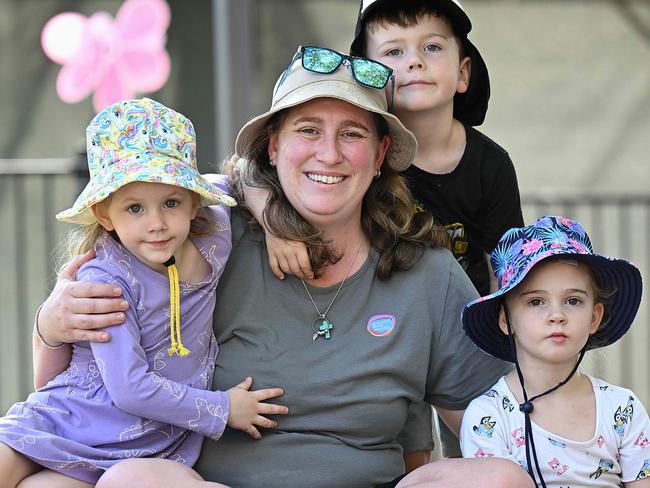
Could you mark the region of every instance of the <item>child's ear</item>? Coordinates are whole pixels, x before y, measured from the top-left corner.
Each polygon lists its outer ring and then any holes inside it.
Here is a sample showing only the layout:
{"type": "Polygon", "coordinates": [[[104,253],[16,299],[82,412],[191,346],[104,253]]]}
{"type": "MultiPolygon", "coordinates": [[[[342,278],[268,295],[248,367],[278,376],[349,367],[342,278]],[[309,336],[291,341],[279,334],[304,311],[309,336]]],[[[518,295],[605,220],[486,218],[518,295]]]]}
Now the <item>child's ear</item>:
{"type": "Polygon", "coordinates": [[[459,76],[456,93],[464,93],[468,90],[471,73],[471,60],[469,57],[465,57],[465,58],[461,60],[459,68],[459,76]]]}
{"type": "Polygon", "coordinates": [[[200,196],[198,196],[192,198],[192,206],[191,219],[189,220],[192,220],[197,217],[198,211],[201,207],[201,200],[200,196]]]}
{"type": "Polygon", "coordinates": [[[589,331],[590,335],[595,333],[599,328],[604,315],[604,305],[601,303],[596,303],[593,308],[592,316],[592,320],[589,331]]]}
{"type": "Polygon", "coordinates": [[[501,305],[499,311],[499,317],[498,321],[500,330],[504,333],[504,335],[508,336],[508,330],[505,312],[503,305],[501,305]]]}
{"type": "Polygon", "coordinates": [[[111,220],[108,215],[106,211],[106,207],[101,202],[98,204],[96,204],[91,207],[93,214],[98,222],[105,230],[109,232],[114,230],[115,228],[113,225],[111,220]]]}

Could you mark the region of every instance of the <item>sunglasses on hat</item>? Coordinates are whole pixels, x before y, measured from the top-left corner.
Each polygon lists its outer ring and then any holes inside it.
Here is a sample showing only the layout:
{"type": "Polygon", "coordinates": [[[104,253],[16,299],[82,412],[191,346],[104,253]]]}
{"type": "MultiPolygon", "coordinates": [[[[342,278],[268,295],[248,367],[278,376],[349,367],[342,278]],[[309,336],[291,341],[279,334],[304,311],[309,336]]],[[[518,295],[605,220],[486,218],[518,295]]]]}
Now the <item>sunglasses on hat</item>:
{"type": "Polygon", "coordinates": [[[359,83],[370,88],[384,89],[390,80],[391,86],[388,111],[392,112],[395,84],[393,69],[381,63],[367,58],[347,55],[331,49],[313,46],[300,46],[276,86],[275,91],[284,83],[294,62],[298,59],[302,59],[302,67],[308,71],[321,74],[332,74],[344,64],[349,65],[354,79],[359,83]]]}

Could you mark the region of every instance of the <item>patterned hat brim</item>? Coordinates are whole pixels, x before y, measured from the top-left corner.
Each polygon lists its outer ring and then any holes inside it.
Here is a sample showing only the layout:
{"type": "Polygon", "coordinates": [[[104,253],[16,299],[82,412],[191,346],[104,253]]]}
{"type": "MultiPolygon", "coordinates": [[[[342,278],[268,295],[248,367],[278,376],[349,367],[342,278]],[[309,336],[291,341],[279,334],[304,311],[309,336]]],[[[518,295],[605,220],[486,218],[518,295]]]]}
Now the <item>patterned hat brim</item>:
{"type": "Polygon", "coordinates": [[[119,161],[109,166],[90,180],[75,202],[72,207],[57,214],[56,218],[61,221],[84,225],[88,225],[96,222],[91,207],[107,198],[121,187],[134,182],[143,182],[160,183],[184,188],[197,194],[201,197],[201,206],[207,206],[219,204],[235,207],[236,203],[232,197],[220,191],[193,168],[177,160],[172,159],[166,156],[150,159],[147,165],[154,165],[158,163],[170,165],[179,172],[182,176],[168,172],[157,172],[154,177],[142,169],[143,162],[135,158],[131,158],[119,161]]]}
{"type": "Polygon", "coordinates": [[[522,273],[508,285],[494,293],[473,301],[466,305],[462,313],[462,322],[465,332],[477,346],[490,355],[509,362],[514,362],[509,340],[499,327],[499,314],[504,295],[518,285],[535,265],[551,257],[564,257],[585,262],[589,265],[595,277],[598,286],[610,288],[616,292],[605,314],[609,319],[593,336],[592,347],[602,347],[612,344],[622,337],[630,328],[640,305],[642,293],[642,278],[639,269],[627,260],[606,257],[595,254],[584,254],[568,253],[560,249],[555,252],[551,251],[542,259],[530,263],[522,273]]]}

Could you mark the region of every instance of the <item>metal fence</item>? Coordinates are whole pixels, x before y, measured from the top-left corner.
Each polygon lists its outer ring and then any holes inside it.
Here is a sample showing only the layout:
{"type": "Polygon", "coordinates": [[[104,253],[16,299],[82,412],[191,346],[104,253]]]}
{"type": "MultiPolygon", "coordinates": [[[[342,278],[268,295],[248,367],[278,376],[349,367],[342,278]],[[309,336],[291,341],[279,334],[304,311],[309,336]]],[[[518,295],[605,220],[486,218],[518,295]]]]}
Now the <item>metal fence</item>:
{"type": "MultiPolygon", "coordinates": [[[[57,247],[68,227],[55,221],[54,214],[70,205],[88,177],[78,170],[80,162],[72,160],[14,160],[0,160],[0,246],[0,256],[4,257],[0,287],[0,411],[4,412],[10,404],[24,398],[32,388],[31,355],[31,337],[34,311],[49,292],[54,281],[57,247]]],[[[647,280],[650,275],[650,195],[578,195],[562,196],[546,194],[528,195],[522,199],[526,223],[547,214],[563,215],[580,221],[592,237],[596,252],[628,259],[636,263],[647,280]]],[[[614,383],[632,388],[646,405],[650,405],[650,356],[646,351],[649,340],[650,311],[645,296],[633,330],[614,346],[589,353],[585,363],[587,371],[614,383]]]]}

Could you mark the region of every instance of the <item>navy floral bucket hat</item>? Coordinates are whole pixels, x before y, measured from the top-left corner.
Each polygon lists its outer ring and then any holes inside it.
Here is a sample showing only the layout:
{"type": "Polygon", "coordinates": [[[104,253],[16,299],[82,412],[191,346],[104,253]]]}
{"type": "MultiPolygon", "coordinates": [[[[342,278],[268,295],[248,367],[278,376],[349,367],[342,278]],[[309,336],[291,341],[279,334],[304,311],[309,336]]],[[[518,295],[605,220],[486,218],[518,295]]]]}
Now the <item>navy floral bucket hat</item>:
{"type": "Polygon", "coordinates": [[[493,356],[510,362],[514,361],[508,337],[499,328],[498,319],[503,296],[519,284],[537,263],[552,256],[569,256],[573,259],[586,262],[590,267],[595,277],[597,285],[615,291],[606,311],[609,321],[593,335],[592,347],[601,347],[614,343],[629,330],[640,304],[642,292],[642,279],[638,268],[628,261],[594,254],[588,235],[578,222],[559,216],[546,216],[537,220],[534,224],[519,228],[512,228],[503,235],[491,255],[491,263],[497,278],[499,291],[470,302],[464,309],[462,315],[463,328],[472,341],[483,350],[493,356]]]}

